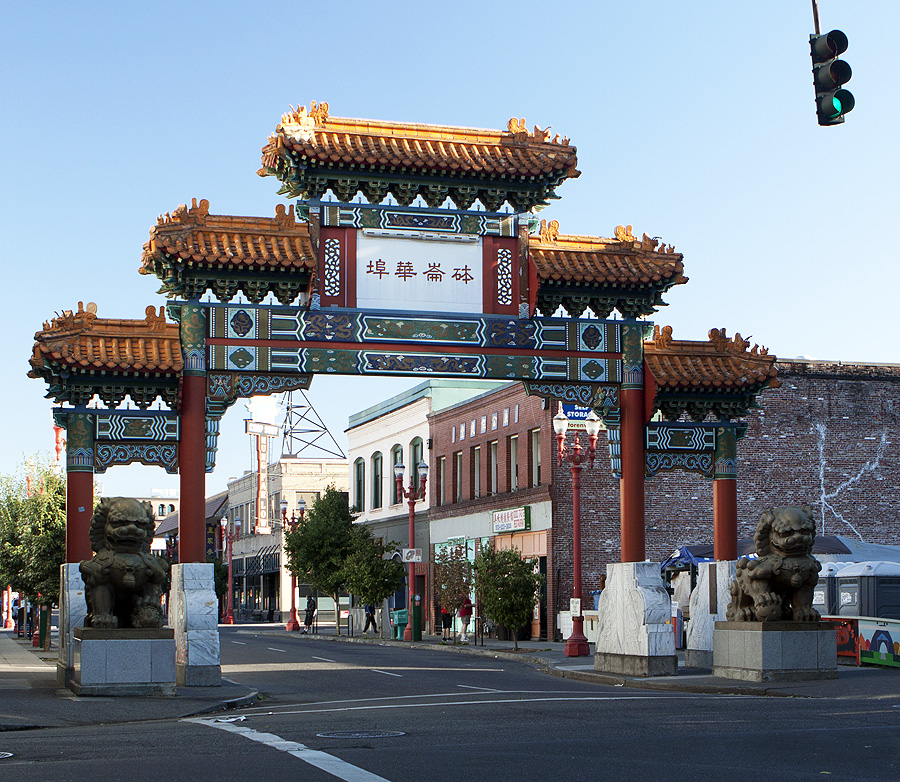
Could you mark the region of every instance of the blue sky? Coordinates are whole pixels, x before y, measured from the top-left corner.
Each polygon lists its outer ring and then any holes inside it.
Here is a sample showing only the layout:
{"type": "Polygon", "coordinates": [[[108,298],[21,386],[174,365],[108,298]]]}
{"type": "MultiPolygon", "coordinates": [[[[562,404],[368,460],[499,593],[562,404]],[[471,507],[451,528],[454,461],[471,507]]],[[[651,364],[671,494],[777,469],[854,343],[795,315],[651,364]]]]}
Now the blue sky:
{"type": "MultiPolygon", "coordinates": [[[[9,3],[2,9],[0,148],[0,255],[7,298],[0,309],[6,360],[0,399],[6,419],[0,473],[12,473],[25,457],[52,449],[51,415],[43,383],[26,378],[34,332],[55,313],[94,300],[101,318],[141,318],[148,304],[162,305],[157,280],[137,274],[142,245],[158,214],[203,197],[216,214],[275,215],[277,181],[256,176],[262,145],[289,106],[327,100],[332,115],[503,129],[514,115],[569,137],[578,149],[580,178],[560,186],[558,200],[540,216],[559,220],[563,233],[610,236],[619,223],[661,238],[684,254],[689,283],[670,292],[654,323],[673,325],[675,338],[703,340],[713,326],[740,333],[780,356],[895,363],[894,288],[898,279],[898,109],[895,39],[900,13],[897,0],[819,1],[823,32],[836,27],[847,33],[856,107],[842,127],[822,128],[816,125],[808,43],[813,28],[810,0],[759,0],[752,2],[570,2],[565,3],[359,2],[271,5],[231,2],[9,3]]],[[[318,378],[308,398],[340,441],[349,415],[414,384],[411,380],[318,378]]],[[[218,468],[207,478],[210,493],[252,465],[240,403],[224,417],[218,468]]],[[[106,494],[133,494],[178,484],[161,470],[133,467],[114,469],[101,478],[106,494]]]]}

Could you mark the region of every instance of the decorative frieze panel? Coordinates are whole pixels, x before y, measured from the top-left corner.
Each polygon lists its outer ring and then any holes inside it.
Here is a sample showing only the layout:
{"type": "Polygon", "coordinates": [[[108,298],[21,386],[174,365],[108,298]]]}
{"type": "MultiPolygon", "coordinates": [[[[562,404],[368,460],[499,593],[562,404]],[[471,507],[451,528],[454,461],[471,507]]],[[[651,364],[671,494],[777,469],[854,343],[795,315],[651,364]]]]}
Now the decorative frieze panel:
{"type": "Polygon", "coordinates": [[[341,292],[341,241],[337,238],[330,238],[325,240],[324,245],[324,282],[323,293],[327,296],[339,296],[341,292]]]}
{"type": "Polygon", "coordinates": [[[515,215],[445,210],[431,211],[419,208],[406,209],[373,205],[337,205],[321,204],[322,226],[401,231],[428,232],[502,236],[507,237],[515,236],[517,231],[517,219],[515,215]]]}
{"type": "Polygon", "coordinates": [[[513,274],[512,251],[507,248],[500,248],[497,252],[497,263],[496,267],[497,283],[497,303],[501,306],[508,306],[513,304],[513,274]]]}
{"type": "Polygon", "coordinates": [[[698,473],[709,479],[713,474],[713,455],[709,453],[678,453],[646,452],[645,457],[645,473],[647,477],[654,477],[658,472],[679,470],[698,473]]]}
{"type": "Polygon", "coordinates": [[[98,441],[142,440],[162,442],[167,441],[177,441],[179,436],[179,419],[174,412],[157,413],[149,412],[141,415],[131,415],[120,413],[99,413],[94,415],[95,436],[98,441]]]}
{"type": "Polygon", "coordinates": [[[139,462],[145,465],[163,467],[168,473],[178,473],[178,446],[174,443],[158,443],[126,442],[108,443],[104,442],[96,444],[95,453],[94,472],[99,474],[105,472],[109,467],[139,462]]]}
{"type": "Polygon", "coordinates": [[[661,451],[714,452],[716,443],[716,434],[714,426],[700,426],[685,424],[658,422],[650,422],[646,428],[646,447],[648,451],[661,451]]]}

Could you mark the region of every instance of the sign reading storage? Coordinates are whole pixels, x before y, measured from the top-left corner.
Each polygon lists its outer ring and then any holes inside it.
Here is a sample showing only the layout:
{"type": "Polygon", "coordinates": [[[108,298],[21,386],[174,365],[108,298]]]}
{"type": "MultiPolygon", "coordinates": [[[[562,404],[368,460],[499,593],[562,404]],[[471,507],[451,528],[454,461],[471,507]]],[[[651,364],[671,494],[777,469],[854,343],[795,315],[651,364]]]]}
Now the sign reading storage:
{"type": "Polygon", "coordinates": [[[530,510],[529,506],[505,510],[495,511],[492,515],[492,528],[494,534],[526,531],[531,529],[530,510]]]}

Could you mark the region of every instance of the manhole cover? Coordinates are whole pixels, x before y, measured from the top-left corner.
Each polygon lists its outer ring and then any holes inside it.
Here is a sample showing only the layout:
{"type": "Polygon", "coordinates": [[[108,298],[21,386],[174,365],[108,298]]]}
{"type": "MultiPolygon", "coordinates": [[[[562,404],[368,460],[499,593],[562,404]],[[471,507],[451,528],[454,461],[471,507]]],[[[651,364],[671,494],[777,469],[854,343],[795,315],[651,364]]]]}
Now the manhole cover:
{"type": "Polygon", "coordinates": [[[12,757],[13,757],[13,753],[5,752],[0,752],[0,759],[6,759],[12,757]]]}
{"type": "Polygon", "coordinates": [[[383,730],[369,730],[367,731],[340,731],[328,732],[317,734],[318,737],[327,738],[341,738],[356,739],[377,738],[396,737],[406,735],[404,732],[383,730]]]}

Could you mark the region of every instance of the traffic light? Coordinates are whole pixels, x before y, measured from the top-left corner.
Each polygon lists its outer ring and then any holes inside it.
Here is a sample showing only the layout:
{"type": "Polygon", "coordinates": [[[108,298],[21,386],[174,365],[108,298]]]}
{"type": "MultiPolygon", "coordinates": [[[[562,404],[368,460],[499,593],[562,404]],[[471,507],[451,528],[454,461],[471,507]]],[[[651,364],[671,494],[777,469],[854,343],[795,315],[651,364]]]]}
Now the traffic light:
{"type": "Polygon", "coordinates": [[[816,98],[818,124],[822,127],[844,123],[844,115],[854,108],[855,102],[852,94],[841,86],[851,79],[852,71],[848,63],[837,58],[848,48],[848,39],[841,30],[833,30],[827,34],[810,36],[810,42],[816,98]]]}

